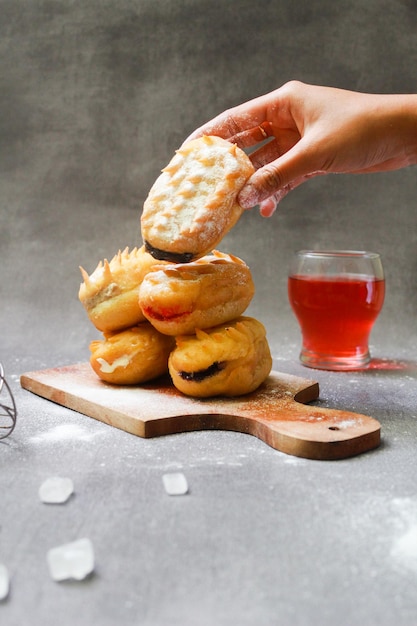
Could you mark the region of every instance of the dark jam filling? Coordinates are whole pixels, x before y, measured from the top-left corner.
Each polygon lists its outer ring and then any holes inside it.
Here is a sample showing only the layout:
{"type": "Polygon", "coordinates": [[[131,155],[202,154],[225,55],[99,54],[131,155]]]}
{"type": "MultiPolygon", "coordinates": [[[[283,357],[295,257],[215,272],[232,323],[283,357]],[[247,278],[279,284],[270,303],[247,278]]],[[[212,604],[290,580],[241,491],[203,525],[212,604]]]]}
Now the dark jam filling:
{"type": "Polygon", "coordinates": [[[165,251],[151,246],[145,239],[144,243],[146,251],[152,255],[155,259],[177,263],[188,263],[192,261],[194,257],[194,254],[190,252],[180,253],[176,253],[165,251]]]}
{"type": "Polygon", "coordinates": [[[226,362],[215,362],[211,365],[205,369],[192,372],[187,372],[183,371],[179,372],[180,377],[185,380],[191,382],[201,382],[207,378],[211,377],[215,375],[226,367],[226,362]]]}

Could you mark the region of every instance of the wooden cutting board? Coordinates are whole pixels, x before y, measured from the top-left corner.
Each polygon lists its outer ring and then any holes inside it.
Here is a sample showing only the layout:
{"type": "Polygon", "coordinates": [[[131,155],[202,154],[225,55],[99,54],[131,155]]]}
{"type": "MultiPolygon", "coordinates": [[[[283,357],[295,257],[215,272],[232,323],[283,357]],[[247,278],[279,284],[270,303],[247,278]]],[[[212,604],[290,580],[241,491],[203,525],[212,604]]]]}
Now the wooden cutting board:
{"type": "Polygon", "coordinates": [[[211,429],[230,430],[254,435],[277,450],[293,455],[313,459],[332,460],[350,457],[377,447],[380,442],[380,423],[372,417],[345,411],[318,407],[304,404],[319,398],[319,385],[314,381],[274,371],[261,387],[251,394],[232,399],[221,398],[197,399],[186,397],[175,389],[169,379],[162,379],[136,387],[118,387],[107,384],[98,379],[87,362],[69,366],[26,373],[21,376],[22,387],[42,397],[140,437],[151,437],[196,430],[211,429]]]}

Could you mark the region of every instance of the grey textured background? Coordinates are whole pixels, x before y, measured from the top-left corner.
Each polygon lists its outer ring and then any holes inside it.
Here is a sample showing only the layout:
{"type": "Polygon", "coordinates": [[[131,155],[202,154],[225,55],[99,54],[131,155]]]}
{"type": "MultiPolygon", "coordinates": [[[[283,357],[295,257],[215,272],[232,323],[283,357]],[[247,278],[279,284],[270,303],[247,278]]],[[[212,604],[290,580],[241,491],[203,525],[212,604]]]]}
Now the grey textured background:
{"type": "MultiPolygon", "coordinates": [[[[77,325],[83,314],[76,299],[79,263],[91,271],[99,259],[112,256],[120,247],[140,245],[139,212],[149,188],[182,140],[196,127],[224,109],[273,89],[291,78],[370,92],[416,92],[417,28],[416,3],[385,0],[376,2],[246,1],[221,2],[172,0],[77,2],[2,0],[1,41],[0,160],[1,172],[0,239],[3,277],[12,278],[2,299],[7,308],[5,347],[16,353],[22,348],[22,336],[37,315],[46,322],[30,340],[34,349],[42,350],[51,331],[59,352],[67,341],[76,358],[86,344],[77,325]],[[65,336],[61,336],[62,317],[56,314],[66,300],[65,336]],[[44,299],[39,285],[48,284],[48,301],[44,299]]],[[[298,332],[289,315],[286,297],[286,274],[290,252],[303,247],[332,247],[376,250],[382,254],[387,274],[387,300],[378,327],[386,322],[381,341],[404,345],[409,341],[403,324],[393,329],[390,319],[400,311],[406,325],[413,327],[417,306],[414,278],[417,267],[417,213],[415,209],[415,170],[363,177],[341,176],[315,180],[292,193],[282,204],[277,215],[270,222],[260,218],[256,210],[246,214],[221,248],[239,254],[252,266],[258,287],[256,302],[275,337],[298,332]]]]}
{"type": "Polygon", "coordinates": [[[250,311],[265,322],[277,369],[320,380],[323,404],[371,414],[382,422],[385,444],[378,452],[335,464],[293,460],[244,435],[210,432],[144,442],[19,391],[18,377],[23,371],[87,360],[89,340],[96,337],[77,298],[80,264],[91,272],[99,260],[126,246],[140,245],[139,212],[151,184],[185,137],[195,128],[224,109],[271,90],[290,79],[373,92],[417,92],[417,3],[413,0],[216,0],[0,0],[0,356],[17,398],[21,418],[12,437],[0,446],[0,560],[8,564],[12,575],[12,595],[0,608],[0,622],[8,626],[50,626],[62,612],[61,624],[195,626],[350,624],[416,624],[417,541],[411,542],[410,563],[390,558],[409,531],[417,536],[416,443],[417,248],[416,169],[364,177],[332,176],[311,181],[285,198],[275,216],[265,221],[256,210],[246,213],[220,247],[245,259],[253,270],[257,292],[250,311]],[[372,352],[385,369],[346,375],[307,371],[298,364],[299,332],[286,299],[287,264],[292,251],[308,247],[364,248],[381,252],[387,277],[387,300],[372,336],[372,352]],[[59,585],[50,582],[43,559],[46,548],[84,533],[91,535],[98,552],[98,574],[84,585],[59,585]],[[53,473],[69,474],[76,480],[77,498],[65,510],[40,512],[35,493],[41,480],[53,473]],[[160,473],[171,467],[181,467],[193,483],[190,499],[174,502],[159,498],[160,473]],[[57,438],[63,424],[72,437],[57,438]]]}
{"type": "MultiPolygon", "coordinates": [[[[139,214],[147,191],[176,148],[194,128],[226,108],[273,89],[292,78],[358,90],[376,92],[416,92],[417,41],[416,2],[329,2],[165,1],[69,2],[2,0],[0,124],[2,191],[0,227],[4,301],[7,308],[5,350],[18,353],[21,330],[29,327],[36,315],[48,321],[31,342],[40,351],[48,334],[59,352],[67,340],[76,358],[85,345],[77,327],[82,315],[74,299],[79,284],[78,264],[91,271],[101,257],[111,257],[120,247],[140,245],[139,214]],[[66,334],[61,337],[62,321],[55,311],[66,300],[66,334]],[[40,286],[49,285],[47,307],[40,286]]],[[[417,304],[414,276],[417,269],[415,191],[415,170],[363,177],[341,176],[315,180],[289,195],[272,221],[261,220],[256,210],[245,216],[221,248],[241,256],[251,265],[258,285],[254,313],[261,307],[263,318],[279,341],[299,331],[287,317],[286,276],[290,252],[305,247],[331,247],[376,250],[382,254],[387,274],[387,297],[384,312],[374,333],[386,322],[379,340],[387,345],[408,345],[407,326],[414,327],[417,304]],[[402,323],[393,329],[390,318],[402,315],[402,323]]]]}

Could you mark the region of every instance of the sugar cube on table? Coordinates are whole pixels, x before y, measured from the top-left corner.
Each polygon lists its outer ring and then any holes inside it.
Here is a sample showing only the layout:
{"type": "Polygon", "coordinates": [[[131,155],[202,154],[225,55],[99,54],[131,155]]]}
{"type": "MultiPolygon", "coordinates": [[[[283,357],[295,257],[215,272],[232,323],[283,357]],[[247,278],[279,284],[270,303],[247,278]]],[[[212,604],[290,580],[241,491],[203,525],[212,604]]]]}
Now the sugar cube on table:
{"type": "Polygon", "coordinates": [[[168,495],[185,495],[188,491],[188,485],[187,480],[183,473],[179,472],[173,472],[164,474],[162,478],[165,490],[168,495]]]}
{"type": "Polygon", "coordinates": [[[61,581],[69,579],[82,580],[88,576],[94,569],[94,552],[92,542],[87,538],[83,538],[72,542],[58,546],[49,550],[47,554],[47,560],[51,577],[56,581],[61,581]]]}
{"type": "Polygon", "coordinates": [[[60,477],[50,477],[42,483],[39,489],[39,496],[42,502],[50,504],[58,504],[65,503],[73,493],[74,487],[72,480],[70,478],[60,477]]]}
{"type": "Polygon", "coordinates": [[[0,601],[3,600],[7,598],[9,592],[9,588],[10,584],[8,571],[5,565],[1,564],[0,565],[0,601]]]}

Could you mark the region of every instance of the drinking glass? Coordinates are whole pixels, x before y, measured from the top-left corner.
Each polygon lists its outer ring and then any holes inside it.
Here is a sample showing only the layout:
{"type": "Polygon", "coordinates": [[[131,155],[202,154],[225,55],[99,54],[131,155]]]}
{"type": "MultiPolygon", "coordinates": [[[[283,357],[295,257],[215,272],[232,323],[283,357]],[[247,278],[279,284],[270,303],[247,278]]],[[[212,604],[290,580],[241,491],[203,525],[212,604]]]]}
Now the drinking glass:
{"type": "Polygon", "coordinates": [[[379,254],[365,251],[302,250],[295,253],[290,266],[288,284],[289,301],[301,328],[302,335],[301,362],[306,366],[319,369],[338,370],[361,369],[370,362],[369,341],[371,330],[383,304],[385,292],[384,272],[379,254]]]}

